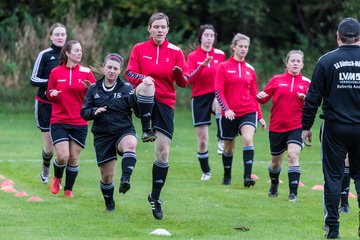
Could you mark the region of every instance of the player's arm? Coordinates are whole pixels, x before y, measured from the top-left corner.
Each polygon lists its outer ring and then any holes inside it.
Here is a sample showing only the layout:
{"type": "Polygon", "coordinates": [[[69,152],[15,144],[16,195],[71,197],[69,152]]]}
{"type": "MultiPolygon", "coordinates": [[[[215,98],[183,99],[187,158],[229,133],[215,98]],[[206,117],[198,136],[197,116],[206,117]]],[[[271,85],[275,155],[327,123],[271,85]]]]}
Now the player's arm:
{"type": "Polygon", "coordinates": [[[94,98],[94,92],[95,86],[93,86],[89,88],[85,96],[81,111],[80,112],[81,117],[88,121],[90,120],[94,120],[95,116],[95,112],[97,108],[95,107],[94,98]]]}
{"type": "Polygon", "coordinates": [[[44,59],[44,55],[42,51],[37,57],[37,58],[33,67],[32,73],[30,78],[30,82],[32,86],[41,87],[47,87],[48,81],[48,79],[41,77],[43,73],[44,69],[45,60],[44,59]]]}

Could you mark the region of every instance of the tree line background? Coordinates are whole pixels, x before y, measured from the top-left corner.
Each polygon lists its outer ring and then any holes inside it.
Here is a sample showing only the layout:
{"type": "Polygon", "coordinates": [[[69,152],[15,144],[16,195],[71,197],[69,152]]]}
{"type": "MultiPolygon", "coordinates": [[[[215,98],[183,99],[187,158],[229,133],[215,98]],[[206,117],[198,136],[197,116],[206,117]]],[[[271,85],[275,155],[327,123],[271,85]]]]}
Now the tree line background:
{"type": "MultiPolygon", "coordinates": [[[[213,24],[217,30],[218,36],[216,46],[224,51],[230,56],[229,46],[234,34],[240,32],[249,36],[251,40],[247,61],[254,66],[257,72],[259,89],[262,89],[273,75],[284,71],[284,59],[288,50],[299,49],[305,53],[304,75],[310,78],[317,59],[326,52],[337,47],[336,36],[337,25],[342,18],[350,16],[359,19],[360,15],[360,4],[355,0],[263,0],[253,0],[249,1],[235,0],[130,0],[6,0],[0,2],[0,111],[5,110],[19,111],[32,109],[33,99],[37,89],[30,86],[29,80],[34,62],[39,51],[49,46],[48,29],[54,22],[60,22],[66,25],[68,32],[68,39],[79,39],[83,46],[83,65],[87,66],[101,63],[105,55],[110,52],[118,52],[127,60],[133,45],[148,38],[147,21],[153,12],[162,11],[170,17],[170,27],[169,40],[182,48],[186,54],[194,41],[199,25],[207,23],[213,24]]],[[[178,91],[178,107],[189,107],[191,93],[190,88],[178,91]]]]}

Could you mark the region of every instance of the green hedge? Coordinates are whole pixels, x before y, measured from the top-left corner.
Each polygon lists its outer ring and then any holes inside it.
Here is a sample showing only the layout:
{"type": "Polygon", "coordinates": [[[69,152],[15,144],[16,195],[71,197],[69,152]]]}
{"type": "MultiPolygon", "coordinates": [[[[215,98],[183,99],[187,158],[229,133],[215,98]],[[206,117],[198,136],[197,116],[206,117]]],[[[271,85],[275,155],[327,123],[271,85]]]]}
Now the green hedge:
{"type": "MultiPolygon", "coordinates": [[[[51,45],[47,35],[47,30],[54,21],[44,18],[39,15],[32,16],[25,9],[17,8],[6,17],[0,19],[0,101],[5,109],[16,111],[22,111],[26,109],[32,109],[33,99],[37,89],[30,86],[29,79],[35,59],[39,51],[51,45]]],[[[63,18],[68,30],[68,40],[75,39],[80,40],[84,49],[83,65],[92,65],[101,63],[105,55],[110,52],[118,52],[127,60],[134,44],[145,40],[149,37],[145,26],[135,26],[130,22],[126,25],[115,24],[111,15],[106,17],[96,15],[80,20],[75,17],[71,11],[63,18]]],[[[259,90],[263,88],[272,75],[280,73],[284,71],[283,59],[288,51],[294,49],[301,49],[305,54],[305,66],[302,73],[310,78],[315,63],[320,55],[324,53],[329,44],[327,40],[329,36],[318,36],[319,41],[316,46],[304,35],[300,33],[294,37],[298,40],[293,43],[284,43],[284,48],[273,48],[268,46],[259,35],[251,36],[251,44],[247,61],[255,67],[258,77],[259,90]]],[[[169,40],[178,45],[186,52],[187,47],[193,42],[197,28],[190,31],[191,25],[183,28],[170,28],[169,40]]],[[[190,89],[179,89],[177,107],[188,108],[192,94],[190,89]]],[[[219,41],[216,47],[225,51],[229,57],[229,48],[230,42],[223,42],[219,41]]],[[[334,35],[333,47],[337,47],[334,35]]]]}

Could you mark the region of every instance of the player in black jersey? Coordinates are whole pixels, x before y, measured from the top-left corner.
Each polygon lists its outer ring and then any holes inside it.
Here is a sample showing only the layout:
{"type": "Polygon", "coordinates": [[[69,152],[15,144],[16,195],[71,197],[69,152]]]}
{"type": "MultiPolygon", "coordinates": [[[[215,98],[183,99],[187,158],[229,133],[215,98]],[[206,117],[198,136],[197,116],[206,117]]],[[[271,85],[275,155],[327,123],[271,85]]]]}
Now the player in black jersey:
{"type": "Polygon", "coordinates": [[[49,30],[49,36],[52,43],[50,47],[43,50],[37,56],[31,75],[30,82],[32,86],[38,87],[38,92],[35,98],[35,118],[36,124],[42,133],[44,145],[42,151],[42,156],[43,160],[42,165],[42,169],[40,175],[41,180],[45,185],[49,180],[49,174],[50,162],[54,152],[51,138],[49,133],[50,127],[50,119],[52,108],[51,102],[47,99],[46,94],[49,76],[52,69],[59,65],[60,61],[60,52],[66,41],[67,35],[65,26],[60,23],[54,23],[49,30]]]}
{"type": "Polygon", "coordinates": [[[120,79],[119,75],[122,69],[123,59],[120,55],[112,53],[106,56],[102,70],[104,77],[91,86],[87,92],[80,115],[87,120],[94,120],[92,128],[92,132],[94,135],[94,146],[96,154],[97,163],[100,169],[101,176],[100,187],[104,198],[107,211],[115,211],[115,202],[113,197],[114,191],[114,187],[113,178],[115,174],[117,154],[122,155],[122,172],[120,182],[119,192],[125,194],[130,188],[130,178],[134,169],[137,157],[136,156],[137,136],[132,121],[132,110],[129,102],[129,98],[134,92],[132,85],[120,79]]]}

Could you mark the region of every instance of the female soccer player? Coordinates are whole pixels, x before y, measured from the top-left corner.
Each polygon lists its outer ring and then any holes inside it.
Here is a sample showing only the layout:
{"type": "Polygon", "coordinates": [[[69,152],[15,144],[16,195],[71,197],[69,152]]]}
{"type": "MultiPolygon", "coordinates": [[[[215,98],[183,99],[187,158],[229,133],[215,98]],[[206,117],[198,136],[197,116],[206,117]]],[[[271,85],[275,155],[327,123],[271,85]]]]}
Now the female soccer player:
{"type": "Polygon", "coordinates": [[[132,86],[118,77],[121,72],[123,64],[123,58],[119,55],[115,53],[106,55],[103,66],[103,71],[104,77],[91,86],[87,92],[80,115],[87,120],[94,120],[92,131],[94,135],[94,146],[97,162],[101,172],[100,188],[104,198],[107,211],[115,211],[114,190],[114,185],[113,178],[115,174],[117,154],[122,155],[122,174],[120,180],[119,192],[125,194],[130,188],[130,178],[134,169],[136,161],[136,156],[137,136],[131,119],[132,113],[131,107],[129,103],[129,96],[134,93],[132,86]]]}
{"type": "MultiPolygon", "coordinates": [[[[183,52],[180,48],[170,43],[166,38],[169,30],[169,19],[167,15],[163,13],[157,12],[152,15],[149,20],[147,29],[150,35],[149,40],[135,45],[132,50],[125,76],[128,81],[135,87],[142,83],[149,83],[153,82],[155,86],[155,98],[153,102],[148,98],[144,98],[137,90],[132,99],[137,98],[139,103],[142,98],[147,104],[146,116],[152,119],[152,129],[157,137],[155,141],[155,159],[152,172],[152,191],[148,196],[148,200],[152,207],[152,212],[154,217],[160,221],[163,217],[163,212],[161,207],[160,194],[166,180],[169,166],[169,152],[174,129],[174,106],[176,98],[175,83],[180,87],[186,87],[188,78],[187,67],[183,52]]],[[[138,104],[139,112],[142,113],[140,104],[138,104]]]]}
{"type": "Polygon", "coordinates": [[[51,184],[50,189],[53,194],[58,194],[65,167],[66,169],[66,177],[64,191],[64,197],[73,197],[72,189],[79,170],[79,158],[81,150],[85,147],[85,143],[87,135],[87,121],[80,116],[82,105],[88,86],[96,81],[90,69],[80,65],[82,57],[82,48],[80,42],[72,40],[66,43],[61,51],[60,60],[60,65],[52,70],[50,76],[47,91],[47,97],[52,103],[52,111],[50,123],[50,131],[53,144],[55,148],[56,156],[54,163],[54,177],[51,184]]]}
{"type": "Polygon", "coordinates": [[[39,87],[38,92],[35,98],[35,119],[37,127],[39,128],[42,134],[44,144],[42,151],[42,168],[40,175],[41,180],[44,184],[48,183],[50,170],[50,163],[54,151],[49,132],[50,130],[50,121],[52,105],[46,96],[46,91],[47,89],[49,76],[52,69],[59,65],[60,59],[60,52],[66,41],[67,35],[65,26],[60,23],[55,23],[50,28],[49,33],[50,39],[52,43],[50,47],[41,51],[38,55],[35,62],[30,80],[32,86],[39,87]]]}
{"type": "Polygon", "coordinates": [[[254,157],[254,144],[253,139],[258,120],[265,131],[266,123],[262,116],[261,110],[256,100],[257,89],[257,85],[255,69],[249,64],[245,60],[250,43],[250,38],[242,34],[238,33],[234,36],[230,48],[233,52],[233,56],[228,60],[220,64],[217,72],[216,83],[216,97],[222,109],[221,128],[221,132],[224,143],[224,150],[222,156],[224,171],[223,185],[231,185],[231,169],[236,136],[240,133],[243,145],[244,183],[244,187],[249,187],[255,185],[255,180],[251,178],[252,168],[254,157]]]}
{"type": "Polygon", "coordinates": [[[208,134],[208,127],[211,123],[211,113],[216,113],[216,119],[218,130],[218,151],[222,154],[223,146],[223,142],[220,138],[219,129],[219,121],[221,114],[221,110],[215,98],[215,86],[216,72],[219,64],[225,60],[225,56],[224,52],[213,47],[216,37],[216,33],[215,29],[212,25],[206,24],[200,26],[197,39],[196,45],[200,45],[195,50],[189,53],[187,61],[188,65],[188,69],[191,74],[188,84],[192,84],[192,111],[193,125],[195,126],[198,142],[198,151],[197,153],[202,172],[201,180],[210,180],[211,176],[209,161],[208,146],[209,137],[208,134]]]}
{"type": "Polygon", "coordinates": [[[305,97],[311,81],[300,73],[304,65],[304,55],[302,51],[298,50],[293,50],[288,52],[285,62],[286,66],[286,73],[273,76],[263,91],[258,93],[257,98],[260,103],[266,103],[272,96],[272,104],[269,128],[269,135],[270,147],[272,158],[268,168],[271,181],[271,186],[268,195],[270,197],[278,197],[279,176],[282,168],[283,153],[287,150],[288,156],[288,165],[289,195],[288,199],[293,202],[297,201],[298,187],[300,179],[300,169],[299,158],[300,152],[303,146],[303,142],[301,137],[302,127],[301,120],[305,97]]]}

